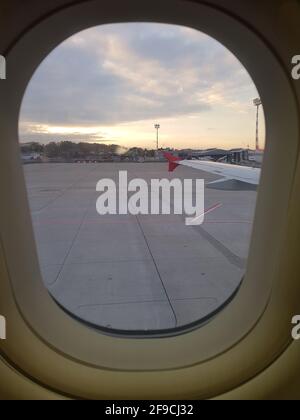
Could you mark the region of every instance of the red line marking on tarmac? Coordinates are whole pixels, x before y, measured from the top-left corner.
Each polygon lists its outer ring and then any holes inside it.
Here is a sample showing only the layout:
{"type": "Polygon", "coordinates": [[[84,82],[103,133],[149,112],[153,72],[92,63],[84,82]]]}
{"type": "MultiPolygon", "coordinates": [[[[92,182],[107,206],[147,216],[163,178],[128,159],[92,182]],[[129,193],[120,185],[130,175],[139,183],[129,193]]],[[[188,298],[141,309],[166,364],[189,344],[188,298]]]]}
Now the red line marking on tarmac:
{"type": "Polygon", "coordinates": [[[204,211],[204,214],[203,215],[209,214],[211,212],[223,206],[223,203],[218,203],[213,206],[204,211]]]}
{"type": "Polygon", "coordinates": [[[221,203],[217,203],[217,204],[205,210],[204,213],[203,213],[199,216],[197,216],[194,220],[193,218],[193,222],[197,222],[195,221],[201,218],[207,214],[208,214],[213,211],[223,206],[223,204],[221,203]]]}

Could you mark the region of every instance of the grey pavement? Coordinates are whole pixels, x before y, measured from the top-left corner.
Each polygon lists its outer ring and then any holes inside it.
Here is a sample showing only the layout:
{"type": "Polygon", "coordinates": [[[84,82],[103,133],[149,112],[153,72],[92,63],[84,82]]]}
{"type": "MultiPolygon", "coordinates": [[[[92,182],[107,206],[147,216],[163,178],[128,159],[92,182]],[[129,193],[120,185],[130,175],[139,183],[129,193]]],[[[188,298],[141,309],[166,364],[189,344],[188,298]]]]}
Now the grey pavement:
{"type": "Polygon", "coordinates": [[[245,272],[257,194],[251,191],[222,191],[206,189],[206,210],[220,203],[219,208],[206,215],[204,225],[197,227],[186,227],[182,216],[99,216],[96,211],[96,201],[99,195],[96,191],[96,183],[103,178],[117,179],[119,170],[127,170],[130,178],[203,178],[208,182],[215,180],[215,176],[188,168],[178,168],[176,172],[169,174],[165,163],[135,164],[131,163],[99,164],[44,164],[28,165],[24,167],[42,276],[46,287],[55,299],[70,312],[82,319],[99,326],[131,331],[138,330],[142,331],[168,329],[182,326],[204,318],[224,304],[236,290],[245,272]]]}

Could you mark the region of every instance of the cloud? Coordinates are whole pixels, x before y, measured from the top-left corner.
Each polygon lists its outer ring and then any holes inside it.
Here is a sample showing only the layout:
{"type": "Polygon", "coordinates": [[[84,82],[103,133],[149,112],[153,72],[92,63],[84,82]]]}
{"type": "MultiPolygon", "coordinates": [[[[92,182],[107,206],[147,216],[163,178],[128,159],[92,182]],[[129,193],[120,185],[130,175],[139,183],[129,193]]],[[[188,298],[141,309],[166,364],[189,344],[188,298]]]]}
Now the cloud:
{"type": "MultiPolygon", "coordinates": [[[[46,137],[47,133],[30,129],[39,125],[58,126],[95,126],[102,127],[137,121],[154,120],[209,113],[222,107],[234,109],[239,112],[245,112],[249,105],[249,99],[257,93],[249,76],[237,59],[218,42],[203,34],[191,29],[169,25],[136,23],[108,25],[93,28],[75,35],[56,48],[41,65],[28,86],[22,106],[20,132],[28,140],[28,135],[46,137]]],[[[82,137],[82,132],[68,134],[76,137],[82,137]]],[[[104,139],[100,134],[99,140],[104,139]]]]}

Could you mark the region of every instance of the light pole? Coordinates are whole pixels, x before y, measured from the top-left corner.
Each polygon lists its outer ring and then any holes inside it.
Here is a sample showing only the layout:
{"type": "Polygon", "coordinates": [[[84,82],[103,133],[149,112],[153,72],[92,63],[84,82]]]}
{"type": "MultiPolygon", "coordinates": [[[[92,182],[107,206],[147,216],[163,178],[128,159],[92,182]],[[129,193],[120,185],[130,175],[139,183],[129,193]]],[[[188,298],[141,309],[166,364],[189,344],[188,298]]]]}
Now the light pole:
{"type": "Polygon", "coordinates": [[[154,126],[157,131],[157,153],[159,149],[159,134],[160,124],[155,124],[155,126],[154,126]]]}
{"type": "Polygon", "coordinates": [[[256,98],[253,102],[257,109],[256,120],[256,151],[259,151],[259,108],[262,104],[262,102],[260,98],[256,98]]]}

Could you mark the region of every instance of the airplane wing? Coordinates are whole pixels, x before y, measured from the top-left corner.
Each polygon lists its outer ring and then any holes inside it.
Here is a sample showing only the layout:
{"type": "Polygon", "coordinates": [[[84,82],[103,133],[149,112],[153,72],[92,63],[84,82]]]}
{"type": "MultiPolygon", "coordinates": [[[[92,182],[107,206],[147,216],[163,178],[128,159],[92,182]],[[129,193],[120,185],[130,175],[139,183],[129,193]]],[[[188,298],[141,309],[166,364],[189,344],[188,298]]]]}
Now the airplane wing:
{"type": "Polygon", "coordinates": [[[237,181],[241,183],[249,184],[253,186],[258,186],[260,178],[261,173],[261,169],[244,166],[235,165],[216,162],[206,161],[186,160],[182,160],[179,158],[174,156],[169,153],[165,153],[164,156],[168,160],[169,164],[169,172],[173,172],[179,165],[190,167],[199,170],[218,175],[222,178],[209,184],[217,184],[226,181],[237,181]]]}

